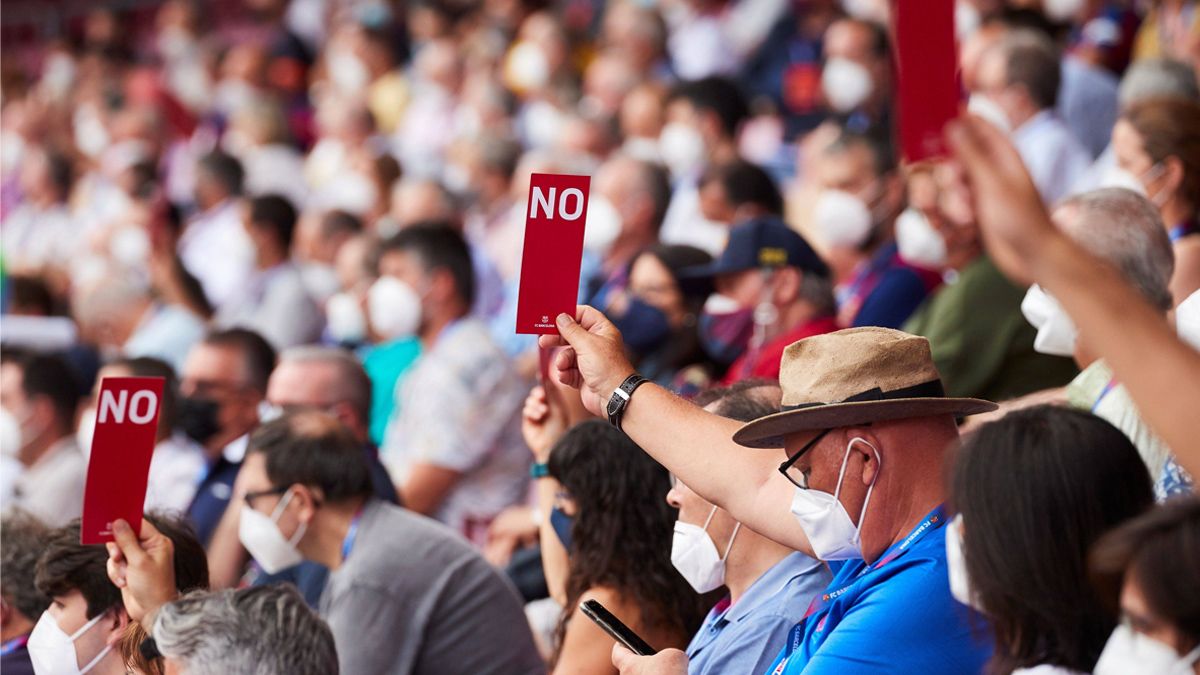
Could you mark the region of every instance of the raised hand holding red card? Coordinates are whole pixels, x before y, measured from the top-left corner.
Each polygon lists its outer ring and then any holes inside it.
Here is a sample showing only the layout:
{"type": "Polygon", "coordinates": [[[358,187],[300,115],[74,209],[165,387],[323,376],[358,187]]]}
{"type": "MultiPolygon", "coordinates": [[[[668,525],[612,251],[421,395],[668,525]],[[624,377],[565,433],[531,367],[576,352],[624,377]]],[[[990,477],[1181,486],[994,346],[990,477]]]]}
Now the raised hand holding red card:
{"type": "Polygon", "coordinates": [[[561,313],[574,314],[578,292],[590,182],[589,176],[542,174],[531,174],[519,290],[516,329],[517,334],[556,334],[555,317],[561,313]]]}
{"type": "Polygon", "coordinates": [[[141,524],[150,465],[155,445],[164,381],[162,377],[103,378],[97,404],[95,428],[87,473],[80,543],[86,545],[113,541],[112,523],[120,518],[138,528],[141,524]]]}

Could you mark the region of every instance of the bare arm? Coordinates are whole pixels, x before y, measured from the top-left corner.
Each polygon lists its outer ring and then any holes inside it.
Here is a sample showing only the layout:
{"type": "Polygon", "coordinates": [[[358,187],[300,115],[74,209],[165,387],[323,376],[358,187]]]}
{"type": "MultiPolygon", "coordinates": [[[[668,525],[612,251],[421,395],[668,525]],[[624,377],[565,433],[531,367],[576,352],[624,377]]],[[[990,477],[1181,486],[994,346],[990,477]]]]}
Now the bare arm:
{"type": "MultiPolygon", "coordinates": [[[[809,541],[796,520],[786,516],[794,488],[774,470],[785,457],[782,451],[752,450],[733,443],[732,436],[741,424],[702,410],[649,382],[636,391],[625,412],[622,427],[632,440],[700,495],[729,512],[748,527],[785,546],[811,554],[809,541]]],[[[634,369],[625,357],[620,332],[596,309],[582,305],[577,312],[577,321],[563,314],[557,319],[561,337],[543,336],[542,345],[570,344],[558,354],[554,364],[561,382],[580,388],[583,401],[590,411],[600,416],[610,394],[634,369]]]]}
{"type": "Polygon", "coordinates": [[[406,508],[418,513],[429,516],[435,512],[462,476],[461,472],[425,462],[414,463],[404,484],[396,486],[406,508]]]}
{"type": "Polygon", "coordinates": [[[1167,321],[1121,278],[1117,270],[1090,255],[1053,226],[1014,147],[1000,132],[978,118],[964,117],[950,129],[950,142],[967,173],[989,254],[1007,275],[1021,282],[1036,281],[1054,295],[1074,321],[1081,335],[1093,350],[1103,357],[1130,393],[1144,419],[1173,450],[1180,464],[1194,475],[1200,475],[1200,419],[1194,413],[1200,397],[1200,354],[1181,341],[1167,321]]]}

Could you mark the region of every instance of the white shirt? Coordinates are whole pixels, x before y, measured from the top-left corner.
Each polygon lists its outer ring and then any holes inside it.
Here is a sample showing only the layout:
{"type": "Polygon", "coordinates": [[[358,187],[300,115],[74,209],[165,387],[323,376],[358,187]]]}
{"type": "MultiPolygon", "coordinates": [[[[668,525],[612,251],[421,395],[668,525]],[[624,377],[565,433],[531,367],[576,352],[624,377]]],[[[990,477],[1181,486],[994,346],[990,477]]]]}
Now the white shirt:
{"type": "Polygon", "coordinates": [[[323,317],[299,269],[292,262],[285,262],[270,269],[255,271],[248,279],[238,294],[225,304],[215,317],[215,323],[223,328],[244,327],[259,333],[278,350],[315,342],[319,339],[324,323],[323,317]]]}
{"type": "Polygon", "coordinates": [[[176,373],[181,372],[188,353],[205,335],[206,329],[204,322],[198,317],[182,307],[158,304],[151,307],[122,347],[122,351],[128,358],[151,357],[160,359],[170,364],[176,373]]]}
{"type": "Polygon", "coordinates": [[[1012,132],[1012,139],[1045,203],[1051,205],[1070,195],[1070,190],[1089,168],[1091,161],[1089,154],[1061,120],[1051,111],[1044,109],[1012,132]]]}
{"type": "Polygon", "coordinates": [[[180,432],[176,432],[171,436],[158,443],[153,452],[149,473],[145,506],[146,510],[158,510],[185,512],[193,499],[198,484],[207,462],[201,446],[180,432]]]}
{"type": "Polygon", "coordinates": [[[79,247],[81,229],[72,217],[65,205],[58,204],[42,210],[29,203],[18,205],[3,222],[2,239],[6,265],[16,270],[41,268],[46,265],[67,265],[79,247]]]}
{"type": "Polygon", "coordinates": [[[15,481],[12,506],[24,510],[50,527],[59,527],[82,514],[83,494],[86,477],[87,463],[73,437],[68,436],[61,439],[49,448],[33,465],[26,467],[21,475],[15,481]]]}
{"type": "Polygon", "coordinates": [[[233,200],[227,200],[189,221],[179,242],[179,254],[184,266],[201,284],[207,298],[214,308],[219,309],[240,293],[253,267],[254,249],[242,223],[237,203],[233,200]]]}
{"type": "Polygon", "coordinates": [[[690,245],[701,249],[716,257],[720,255],[728,240],[730,228],[723,224],[705,219],[700,209],[698,186],[694,180],[684,180],[677,182],[660,231],[660,240],[666,244],[690,245]]]}
{"type": "Polygon", "coordinates": [[[1011,675],[1086,675],[1085,673],[1058,666],[1046,664],[1043,664],[1028,668],[1018,668],[1013,671],[1011,675]]]}

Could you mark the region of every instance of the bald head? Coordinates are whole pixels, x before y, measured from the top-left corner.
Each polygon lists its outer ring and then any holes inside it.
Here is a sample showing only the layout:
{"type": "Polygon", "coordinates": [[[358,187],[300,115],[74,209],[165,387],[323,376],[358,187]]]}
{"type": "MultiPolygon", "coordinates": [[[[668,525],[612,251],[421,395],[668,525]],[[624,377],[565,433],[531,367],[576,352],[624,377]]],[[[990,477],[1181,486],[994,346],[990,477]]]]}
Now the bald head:
{"type": "Polygon", "coordinates": [[[360,442],[366,439],[370,416],[371,398],[371,383],[364,369],[353,355],[337,347],[303,346],[284,351],[268,385],[267,399],[271,404],[285,408],[306,408],[327,411],[346,426],[360,442]]]}

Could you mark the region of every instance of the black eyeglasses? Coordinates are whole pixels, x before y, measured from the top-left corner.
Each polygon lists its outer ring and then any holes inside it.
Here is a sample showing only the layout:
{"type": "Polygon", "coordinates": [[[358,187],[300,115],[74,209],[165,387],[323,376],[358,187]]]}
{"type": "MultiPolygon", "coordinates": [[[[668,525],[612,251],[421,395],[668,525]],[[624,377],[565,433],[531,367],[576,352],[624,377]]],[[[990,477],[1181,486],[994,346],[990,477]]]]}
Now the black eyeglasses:
{"type": "Polygon", "coordinates": [[[833,429],[825,429],[806,444],[796,453],[781,463],[778,469],[783,476],[790,482],[797,487],[803,489],[807,489],[807,485],[803,485],[791,476],[788,471],[801,457],[829,433],[833,429]]]}
{"type": "Polygon", "coordinates": [[[248,492],[244,495],[244,502],[253,509],[253,501],[261,497],[272,495],[281,495],[286,493],[290,486],[285,486],[262,491],[248,492]]]}

